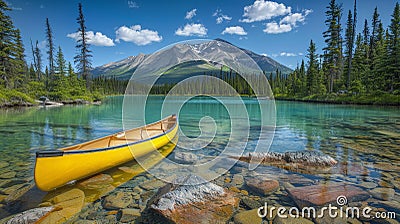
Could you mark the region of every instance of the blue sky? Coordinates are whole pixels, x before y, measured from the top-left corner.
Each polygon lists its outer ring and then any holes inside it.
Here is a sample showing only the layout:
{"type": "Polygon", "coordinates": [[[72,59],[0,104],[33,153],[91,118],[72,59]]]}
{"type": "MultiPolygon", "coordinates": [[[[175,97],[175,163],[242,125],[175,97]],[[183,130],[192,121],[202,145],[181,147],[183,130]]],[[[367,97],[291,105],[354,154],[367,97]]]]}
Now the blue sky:
{"type": "MultiPolygon", "coordinates": [[[[45,53],[45,19],[48,17],[53,30],[56,45],[62,47],[67,60],[72,62],[75,51],[75,39],[78,26],[76,22],[78,1],[82,3],[87,27],[92,43],[91,49],[93,53],[93,66],[97,66],[142,53],[151,53],[176,42],[191,39],[209,39],[222,38],[240,47],[248,49],[260,54],[266,54],[282,64],[293,68],[305,58],[306,50],[311,38],[315,41],[320,51],[324,45],[322,32],[326,30],[324,12],[329,0],[318,0],[296,1],[292,0],[270,1],[263,0],[251,1],[247,0],[197,1],[191,0],[185,1],[103,0],[64,1],[44,0],[40,1],[18,0],[5,0],[13,10],[10,14],[16,27],[21,30],[26,50],[27,62],[31,61],[30,39],[34,41],[38,40],[42,49],[43,58],[47,57],[45,53]]],[[[361,31],[365,17],[370,23],[373,10],[377,6],[383,23],[385,27],[390,23],[390,19],[396,0],[358,0],[358,19],[357,30],[361,31]]],[[[353,8],[353,0],[338,0],[343,6],[343,26],[346,19],[348,10],[353,8]]]]}

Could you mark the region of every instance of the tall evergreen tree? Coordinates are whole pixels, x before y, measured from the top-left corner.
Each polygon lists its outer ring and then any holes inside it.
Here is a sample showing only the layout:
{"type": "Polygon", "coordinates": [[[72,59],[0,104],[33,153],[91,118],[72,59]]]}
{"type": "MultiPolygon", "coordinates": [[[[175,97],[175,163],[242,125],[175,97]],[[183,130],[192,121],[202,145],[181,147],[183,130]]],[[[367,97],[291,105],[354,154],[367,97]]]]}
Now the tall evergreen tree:
{"type": "Polygon", "coordinates": [[[400,9],[399,2],[397,2],[394,9],[389,27],[388,48],[388,76],[387,78],[389,82],[389,91],[392,92],[397,89],[397,94],[399,94],[400,88],[400,9]]]}
{"type": "MultiPolygon", "coordinates": [[[[48,68],[49,70],[49,74],[51,77],[54,73],[54,48],[53,35],[51,27],[48,18],[46,18],[46,37],[47,51],[49,64],[48,68]]],[[[49,77],[47,77],[47,79],[52,79],[49,77]]]]}
{"type": "Polygon", "coordinates": [[[346,88],[349,90],[351,87],[351,72],[352,66],[353,52],[354,46],[355,34],[357,19],[357,4],[356,0],[354,1],[353,16],[350,9],[348,15],[345,33],[346,50],[345,53],[346,61],[345,68],[344,70],[347,75],[346,80],[346,88]]]}
{"type": "Polygon", "coordinates": [[[379,27],[381,22],[380,20],[378,11],[377,7],[375,7],[373,15],[372,22],[371,27],[372,25],[372,31],[371,33],[369,45],[370,45],[369,52],[372,60],[373,54],[374,49],[375,51],[375,47],[378,37],[379,27]]]}
{"type": "Polygon", "coordinates": [[[341,11],[341,7],[334,1],[336,0],[331,0],[329,4],[325,13],[327,18],[324,23],[328,26],[328,30],[323,33],[327,46],[323,49],[325,53],[324,56],[325,63],[324,63],[327,76],[328,80],[329,80],[328,87],[329,92],[333,92],[334,84],[334,80],[341,76],[341,69],[342,65],[341,61],[342,55],[341,42],[341,36],[340,34],[341,30],[340,19],[341,11]]]}
{"type": "Polygon", "coordinates": [[[309,47],[307,51],[307,58],[309,59],[308,63],[307,74],[307,81],[306,79],[307,85],[307,91],[309,95],[315,94],[317,92],[315,92],[318,88],[318,60],[318,56],[316,53],[316,47],[313,41],[311,39],[309,47]]]}
{"type": "Polygon", "coordinates": [[[0,0],[0,79],[5,87],[11,87],[11,76],[12,62],[11,51],[13,43],[13,33],[14,27],[10,17],[6,13],[11,10],[6,3],[2,0],[0,0]]]}
{"type": "Polygon", "coordinates": [[[41,52],[40,50],[38,41],[37,40],[35,44],[34,55],[35,55],[34,58],[36,58],[35,70],[36,70],[38,80],[40,81],[43,80],[42,75],[42,59],[41,52]]]}
{"type": "Polygon", "coordinates": [[[23,83],[25,82],[27,78],[26,67],[27,67],[25,61],[24,56],[25,58],[24,51],[24,47],[22,41],[22,40],[19,29],[15,29],[14,32],[15,43],[14,43],[12,51],[13,63],[13,84],[14,88],[22,87],[23,83]]]}
{"type": "Polygon", "coordinates": [[[366,18],[364,22],[363,33],[363,42],[366,46],[367,45],[369,44],[369,40],[370,36],[368,22],[366,18]]]}
{"type": "Polygon", "coordinates": [[[86,88],[89,89],[90,87],[90,81],[91,59],[91,50],[89,49],[90,45],[88,44],[88,40],[89,40],[86,34],[85,18],[84,17],[82,9],[82,4],[80,3],[79,2],[78,7],[79,15],[77,19],[78,25],[79,23],[78,33],[80,36],[77,41],[77,43],[76,47],[79,51],[77,55],[74,57],[74,61],[76,64],[77,69],[80,74],[86,82],[86,88]]]}
{"type": "Polygon", "coordinates": [[[66,72],[66,61],[63,54],[61,47],[60,45],[58,48],[58,50],[56,56],[56,73],[60,75],[61,76],[65,76],[66,72]]]}
{"type": "Polygon", "coordinates": [[[346,61],[344,70],[347,75],[345,82],[346,84],[347,89],[351,88],[350,87],[350,77],[351,65],[353,54],[352,56],[353,50],[353,40],[354,42],[353,33],[353,16],[351,12],[351,10],[349,10],[347,20],[345,32],[345,47],[346,45],[345,54],[345,61],[346,61]]]}

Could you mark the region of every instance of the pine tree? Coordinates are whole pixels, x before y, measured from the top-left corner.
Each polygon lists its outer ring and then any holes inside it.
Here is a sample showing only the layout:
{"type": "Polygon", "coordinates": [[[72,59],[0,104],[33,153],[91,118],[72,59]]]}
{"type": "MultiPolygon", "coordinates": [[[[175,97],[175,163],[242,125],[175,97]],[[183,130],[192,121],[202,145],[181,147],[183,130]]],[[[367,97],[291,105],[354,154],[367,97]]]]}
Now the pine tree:
{"type": "Polygon", "coordinates": [[[56,73],[60,75],[61,76],[65,76],[66,72],[66,62],[60,45],[58,48],[58,49],[56,57],[56,73]]]}
{"type": "Polygon", "coordinates": [[[379,27],[381,22],[379,18],[379,15],[377,7],[375,7],[372,20],[372,30],[370,38],[369,47],[370,45],[369,51],[370,51],[369,53],[371,57],[372,61],[373,59],[373,52],[375,49],[376,44],[378,41],[378,37],[379,27]]]}
{"type": "Polygon", "coordinates": [[[12,70],[13,76],[12,78],[14,83],[13,84],[14,88],[17,88],[22,87],[27,78],[26,75],[26,65],[24,57],[25,57],[24,52],[24,47],[22,41],[22,40],[19,29],[15,29],[13,34],[15,42],[12,49],[13,65],[12,70]]]}
{"type": "Polygon", "coordinates": [[[315,94],[318,87],[317,85],[318,79],[317,81],[318,71],[318,56],[316,53],[316,47],[313,41],[311,39],[309,47],[307,50],[307,58],[309,59],[308,64],[307,73],[307,77],[306,82],[308,96],[309,95],[315,94]]]}
{"type": "MultiPolygon", "coordinates": [[[[52,30],[50,26],[49,20],[50,19],[46,18],[46,38],[47,50],[49,65],[48,67],[49,71],[49,75],[52,76],[54,73],[54,50],[53,35],[52,30]]],[[[49,77],[47,77],[47,79],[51,79],[53,78],[49,77]]]]}
{"type": "Polygon", "coordinates": [[[344,70],[345,74],[347,74],[346,81],[345,80],[346,85],[346,89],[349,90],[351,87],[351,73],[352,65],[353,53],[354,45],[355,33],[357,18],[356,14],[357,16],[356,0],[354,2],[354,15],[352,15],[351,10],[349,10],[348,15],[345,33],[346,50],[345,53],[346,62],[344,70]]]}
{"type": "Polygon", "coordinates": [[[77,41],[76,49],[77,48],[79,52],[74,58],[74,61],[77,67],[77,69],[80,74],[86,82],[86,87],[89,91],[90,85],[90,81],[91,59],[91,50],[89,49],[90,45],[88,44],[88,40],[89,40],[86,34],[85,18],[84,17],[82,9],[82,5],[80,2],[78,5],[79,15],[77,19],[78,25],[79,23],[78,33],[80,36],[77,41]]]}
{"type": "Polygon", "coordinates": [[[5,13],[11,10],[4,1],[0,0],[0,79],[3,85],[7,88],[11,88],[11,82],[12,72],[11,74],[12,64],[11,50],[13,43],[13,33],[14,27],[10,17],[5,13]]]}
{"type": "Polygon", "coordinates": [[[387,80],[389,83],[389,91],[392,92],[396,90],[399,95],[400,87],[400,7],[398,2],[397,2],[394,9],[389,27],[388,48],[388,75],[387,80]]]}
{"type": "Polygon", "coordinates": [[[342,55],[341,42],[342,42],[340,33],[341,31],[340,19],[341,11],[341,6],[337,5],[336,0],[331,0],[328,7],[325,13],[327,18],[324,23],[328,26],[328,30],[323,33],[323,37],[325,38],[325,43],[328,45],[323,49],[325,53],[324,56],[325,63],[324,63],[327,76],[328,80],[329,80],[328,87],[329,92],[333,92],[334,84],[334,80],[341,76],[341,71],[342,65],[341,61],[342,59],[342,55]]]}
{"type": "Polygon", "coordinates": [[[38,41],[37,40],[35,44],[34,55],[35,55],[34,58],[36,58],[35,68],[37,75],[38,81],[42,81],[42,59],[41,52],[40,50],[38,41]]]}

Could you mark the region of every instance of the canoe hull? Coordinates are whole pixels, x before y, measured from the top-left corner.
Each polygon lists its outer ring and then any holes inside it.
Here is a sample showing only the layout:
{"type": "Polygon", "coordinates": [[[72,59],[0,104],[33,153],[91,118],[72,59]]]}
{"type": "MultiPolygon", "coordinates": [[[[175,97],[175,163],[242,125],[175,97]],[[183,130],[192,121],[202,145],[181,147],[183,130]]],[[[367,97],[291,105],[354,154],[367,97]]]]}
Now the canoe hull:
{"type": "Polygon", "coordinates": [[[37,187],[44,191],[49,191],[62,186],[68,183],[87,177],[137,158],[138,158],[158,149],[167,144],[177,135],[178,125],[174,125],[170,130],[162,135],[156,136],[152,138],[136,142],[132,144],[126,144],[119,147],[114,147],[110,149],[100,150],[94,150],[93,152],[75,153],[66,153],[61,156],[45,157],[37,157],[36,160],[34,176],[37,187]]]}

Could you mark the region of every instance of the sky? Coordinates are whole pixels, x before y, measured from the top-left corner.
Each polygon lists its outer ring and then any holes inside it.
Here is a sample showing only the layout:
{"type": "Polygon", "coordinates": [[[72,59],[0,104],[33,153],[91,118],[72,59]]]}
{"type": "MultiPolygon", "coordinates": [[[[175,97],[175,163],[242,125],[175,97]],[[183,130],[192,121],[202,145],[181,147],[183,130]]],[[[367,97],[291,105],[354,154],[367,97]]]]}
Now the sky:
{"type": "MultiPolygon", "coordinates": [[[[322,34],[327,28],[324,23],[326,7],[330,0],[309,0],[305,1],[285,0],[274,1],[260,0],[223,0],[219,1],[207,0],[166,1],[124,0],[84,0],[80,1],[70,0],[59,1],[49,0],[5,0],[12,10],[9,14],[13,20],[15,26],[20,29],[25,47],[25,52],[28,63],[32,62],[32,53],[30,47],[30,39],[34,42],[38,41],[42,52],[42,57],[46,59],[45,23],[47,17],[53,30],[55,46],[61,46],[67,61],[73,62],[73,58],[76,53],[75,46],[76,42],[78,25],[76,19],[78,15],[78,2],[82,3],[87,29],[90,40],[93,57],[92,61],[93,67],[116,61],[142,53],[149,54],[177,42],[193,39],[211,39],[222,38],[239,47],[251,50],[259,54],[263,54],[291,68],[295,68],[305,57],[308,46],[311,39],[315,42],[319,53],[324,46],[324,41],[322,34]]],[[[365,18],[371,23],[373,9],[377,7],[384,27],[388,26],[397,0],[357,0],[358,16],[357,31],[361,32],[365,18]]],[[[343,7],[342,25],[346,22],[348,10],[353,8],[353,0],[337,0],[343,7]]]]}

